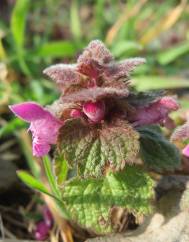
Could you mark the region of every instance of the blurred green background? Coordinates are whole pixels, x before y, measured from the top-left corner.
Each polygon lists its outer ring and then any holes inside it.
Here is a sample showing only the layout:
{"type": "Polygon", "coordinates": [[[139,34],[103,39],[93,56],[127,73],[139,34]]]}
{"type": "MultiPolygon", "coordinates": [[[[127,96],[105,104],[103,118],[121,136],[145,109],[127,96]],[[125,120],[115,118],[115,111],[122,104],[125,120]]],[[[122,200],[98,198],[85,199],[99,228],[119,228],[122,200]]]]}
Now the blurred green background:
{"type": "MultiPolygon", "coordinates": [[[[93,39],[102,39],[118,60],[138,56],[147,58],[147,63],[136,70],[132,77],[132,85],[139,91],[143,91],[155,89],[167,89],[170,93],[178,94],[180,102],[185,109],[189,109],[189,0],[178,1],[174,0],[130,0],[126,1],[106,0],[88,1],[82,0],[0,0],[0,194],[16,181],[16,169],[29,167],[33,174],[37,177],[39,169],[31,153],[30,137],[26,131],[27,125],[9,112],[8,105],[30,100],[36,101],[43,105],[52,103],[59,95],[54,83],[43,76],[42,71],[45,67],[55,63],[70,63],[74,62],[85,46],[93,39]]],[[[5,203],[10,200],[0,196],[0,200],[5,203]]],[[[23,203],[24,198],[22,197],[18,204],[23,203]]]]}

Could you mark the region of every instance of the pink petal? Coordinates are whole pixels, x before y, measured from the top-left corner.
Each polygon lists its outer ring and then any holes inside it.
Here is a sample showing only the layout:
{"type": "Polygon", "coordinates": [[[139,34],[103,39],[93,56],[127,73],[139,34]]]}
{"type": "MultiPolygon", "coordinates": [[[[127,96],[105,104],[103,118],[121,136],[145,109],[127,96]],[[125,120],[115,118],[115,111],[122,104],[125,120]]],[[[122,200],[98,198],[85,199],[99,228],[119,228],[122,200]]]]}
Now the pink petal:
{"type": "Polygon", "coordinates": [[[46,225],[45,221],[41,221],[36,224],[36,228],[34,234],[36,240],[38,240],[42,241],[46,239],[47,239],[47,238],[49,234],[49,228],[47,224],[46,225]]]}
{"type": "Polygon", "coordinates": [[[63,122],[61,122],[53,117],[52,115],[48,115],[43,119],[32,122],[29,129],[32,133],[33,137],[33,155],[39,157],[46,155],[50,150],[50,146],[51,144],[55,144],[57,140],[58,132],[60,128],[63,124],[63,122]]]}
{"type": "Polygon", "coordinates": [[[59,129],[63,124],[63,122],[57,119],[47,110],[46,110],[41,106],[35,103],[31,102],[25,102],[27,103],[23,103],[10,106],[10,108],[15,114],[16,115],[22,119],[28,122],[31,122],[29,130],[32,132],[33,140],[33,155],[39,157],[46,155],[50,150],[50,145],[56,143],[56,141],[58,134],[59,129]]]}
{"type": "Polygon", "coordinates": [[[168,118],[169,113],[173,111],[176,111],[179,107],[179,106],[175,99],[171,97],[167,96],[168,97],[164,97],[157,101],[148,105],[148,106],[136,109],[136,112],[131,114],[129,117],[129,121],[135,124],[133,125],[135,126],[139,126],[144,125],[155,124],[159,123],[160,124],[164,123],[168,118]]]}
{"type": "Polygon", "coordinates": [[[183,150],[182,149],[182,154],[186,156],[187,157],[189,157],[189,143],[188,146],[187,144],[183,150]]]}
{"type": "Polygon", "coordinates": [[[42,144],[38,143],[34,143],[33,141],[33,155],[37,157],[41,157],[47,155],[50,150],[51,147],[50,146],[48,143],[42,144]]]}
{"type": "Polygon", "coordinates": [[[10,106],[9,107],[12,112],[17,116],[27,122],[30,122],[35,121],[35,120],[44,118],[49,112],[43,108],[43,107],[36,103],[32,102],[26,102],[18,104],[17,104],[10,106]]]}
{"type": "Polygon", "coordinates": [[[85,114],[92,122],[97,123],[104,119],[105,113],[105,105],[103,101],[99,101],[94,103],[92,102],[88,102],[83,105],[83,111],[85,114]]]}

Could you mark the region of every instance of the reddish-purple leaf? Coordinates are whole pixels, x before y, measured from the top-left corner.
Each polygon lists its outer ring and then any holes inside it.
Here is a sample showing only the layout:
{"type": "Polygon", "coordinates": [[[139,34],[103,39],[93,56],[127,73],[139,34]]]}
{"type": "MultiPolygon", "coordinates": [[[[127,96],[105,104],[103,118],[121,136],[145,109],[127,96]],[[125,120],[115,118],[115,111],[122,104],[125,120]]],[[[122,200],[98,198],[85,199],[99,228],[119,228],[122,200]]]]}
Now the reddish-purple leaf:
{"type": "Polygon", "coordinates": [[[136,58],[127,59],[119,62],[114,62],[109,64],[104,68],[105,70],[105,74],[104,74],[106,78],[108,78],[116,80],[122,78],[128,78],[131,71],[133,71],[137,66],[145,63],[145,59],[143,58],[136,57],[136,58]]]}
{"type": "Polygon", "coordinates": [[[91,41],[84,51],[79,57],[78,59],[78,63],[84,63],[84,64],[91,60],[95,60],[96,62],[100,64],[107,63],[113,60],[113,57],[111,53],[106,47],[100,40],[95,40],[91,41]]]}
{"type": "Polygon", "coordinates": [[[62,96],[62,101],[67,102],[83,102],[92,101],[94,102],[104,98],[113,97],[124,97],[128,96],[128,89],[121,89],[109,87],[92,87],[94,88],[82,89],[82,90],[68,95],[62,96]]]}
{"type": "Polygon", "coordinates": [[[70,87],[80,85],[85,85],[85,84],[87,81],[85,76],[78,72],[76,68],[77,67],[74,63],[73,65],[69,64],[58,64],[49,67],[44,70],[43,73],[45,74],[55,81],[62,92],[65,93],[70,87]]]}

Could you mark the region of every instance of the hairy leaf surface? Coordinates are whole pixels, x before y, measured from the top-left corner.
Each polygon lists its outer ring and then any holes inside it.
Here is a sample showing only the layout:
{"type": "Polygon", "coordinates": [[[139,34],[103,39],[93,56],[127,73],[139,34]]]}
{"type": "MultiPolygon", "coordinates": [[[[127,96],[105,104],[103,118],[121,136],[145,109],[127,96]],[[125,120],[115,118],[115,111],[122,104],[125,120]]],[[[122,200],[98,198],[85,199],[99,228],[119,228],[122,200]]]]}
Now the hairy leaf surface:
{"type": "Polygon", "coordinates": [[[149,176],[143,171],[140,168],[127,166],[124,171],[117,173],[109,173],[106,177],[97,180],[93,179],[80,180],[79,178],[76,178],[67,183],[62,190],[62,198],[66,208],[69,212],[73,220],[80,224],[83,227],[91,230],[96,233],[103,234],[109,233],[115,231],[115,225],[111,219],[111,215],[114,208],[124,208],[136,215],[147,214],[150,210],[150,200],[153,196],[153,182],[149,176]]]}
{"type": "Polygon", "coordinates": [[[175,145],[166,140],[164,136],[155,129],[150,127],[142,127],[137,130],[140,132],[140,150],[141,156],[146,166],[151,169],[158,171],[166,170],[171,171],[179,167],[181,160],[181,159],[179,151],[175,145]]]}
{"type": "Polygon", "coordinates": [[[134,93],[130,93],[128,97],[127,98],[128,103],[133,106],[138,107],[145,107],[151,104],[152,103],[157,101],[163,97],[165,93],[164,91],[159,91],[159,90],[157,91],[144,92],[134,93]]]}
{"type": "Polygon", "coordinates": [[[65,123],[60,132],[59,140],[58,153],[63,154],[65,159],[67,160],[69,164],[77,164],[78,168],[79,175],[86,177],[91,176],[98,177],[104,174],[108,170],[117,171],[121,170],[125,167],[126,163],[133,163],[139,150],[138,133],[127,123],[123,121],[109,125],[105,124],[101,125],[87,125],[83,124],[80,120],[72,120],[65,123]]]}
{"type": "Polygon", "coordinates": [[[127,88],[123,89],[120,89],[119,85],[118,87],[96,87],[85,89],[77,90],[74,92],[70,94],[66,95],[62,97],[62,101],[67,102],[81,102],[94,101],[94,102],[104,98],[115,97],[124,97],[128,96],[128,90],[127,88]]]}

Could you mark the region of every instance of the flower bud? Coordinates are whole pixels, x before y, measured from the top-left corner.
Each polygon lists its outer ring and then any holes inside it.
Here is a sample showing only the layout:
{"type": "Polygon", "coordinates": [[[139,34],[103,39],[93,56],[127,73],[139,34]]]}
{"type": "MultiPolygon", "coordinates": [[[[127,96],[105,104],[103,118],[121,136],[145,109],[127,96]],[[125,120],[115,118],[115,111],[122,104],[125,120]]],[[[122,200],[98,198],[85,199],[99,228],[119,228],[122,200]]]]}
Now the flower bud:
{"type": "Polygon", "coordinates": [[[89,119],[91,121],[94,123],[98,123],[102,120],[104,119],[105,113],[105,105],[103,101],[100,101],[96,102],[88,102],[83,105],[83,111],[84,113],[89,119]]]}
{"type": "Polygon", "coordinates": [[[35,239],[38,240],[42,241],[46,239],[47,239],[47,238],[49,234],[49,228],[47,224],[46,225],[45,221],[41,221],[36,224],[36,228],[34,232],[35,239]]]}

